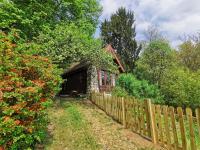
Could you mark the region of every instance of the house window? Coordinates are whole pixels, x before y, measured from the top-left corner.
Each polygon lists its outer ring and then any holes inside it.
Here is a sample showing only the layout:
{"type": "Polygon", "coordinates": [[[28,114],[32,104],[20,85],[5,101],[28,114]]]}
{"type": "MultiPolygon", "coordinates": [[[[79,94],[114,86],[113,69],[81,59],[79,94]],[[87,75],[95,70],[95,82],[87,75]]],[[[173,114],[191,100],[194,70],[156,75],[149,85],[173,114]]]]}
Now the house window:
{"type": "Polygon", "coordinates": [[[111,85],[111,74],[108,72],[106,72],[106,78],[107,76],[106,81],[106,85],[111,85]]]}
{"type": "Polygon", "coordinates": [[[101,71],[101,77],[100,75],[101,79],[100,78],[101,81],[101,85],[105,85],[105,72],[103,71],[101,71]]]}
{"type": "Polygon", "coordinates": [[[112,76],[109,72],[103,71],[101,71],[100,74],[100,83],[99,81],[100,85],[112,85],[112,76]]]}

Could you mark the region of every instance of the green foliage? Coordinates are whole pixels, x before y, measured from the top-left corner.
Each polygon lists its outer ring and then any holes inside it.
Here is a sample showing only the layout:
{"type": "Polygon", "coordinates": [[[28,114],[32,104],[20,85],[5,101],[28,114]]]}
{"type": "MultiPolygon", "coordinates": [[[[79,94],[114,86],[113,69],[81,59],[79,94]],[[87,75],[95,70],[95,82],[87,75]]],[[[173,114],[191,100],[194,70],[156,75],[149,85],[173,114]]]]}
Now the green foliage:
{"type": "Polygon", "coordinates": [[[193,73],[187,69],[181,68],[182,67],[177,67],[167,71],[166,75],[165,73],[165,78],[162,83],[161,88],[162,93],[165,95],[165,102],[170,105],[177,106],[185,107],[189,107],[193,108],[200,107],[200,75],[197,71],[197,73],[193,73]]]}
{"type": "Polygon", "coordinates": [[[112,91],[112,95],[118,97],[128,97],[128,94],[125,89],[119,86],[115,86],[117,87],[114,87],[112,91]]]}
{"type": "Polygon", "coordinates": [[[138,58],[139,58],[139,54],[141,49],[141,44],[139,47],[135,39],[136,35],[135,30],[135,26],[134,21],[135,23],[134,17],[134,13],[130,11],[128,11],[124,8],[119,8],[117,12],[111,16],[111,20],[110,21],[106,20],[101,24],[101,35],[104,42],[104,44],[110,44],[116,49],[118,54],[121,56],[122,60],[124,63],[127,72],[132,72],[135,66],[135,63],[138,58]]]}
{"type": "Polygon", "coordinates": [[[84,33],[81,29],[74,24],[59,24],[61,25],[57,25],[55,29],[46,31],[46,33],[43,33],[38,37],[36,42],[40,45],[42,50],[41,55],[47,56],[51,58],[52,58],[53,62],[63,68],[67,68],[68,65],[75,62],[84,61],[90,62],[95,65],[98,66],[106,66],[114,69],[112,57],[104,50],[101,47],[101,43],[100,41],[93,38],[89,35],[84,33]]]}
{"type": "Polygon", "coordinates": [[[61,83],[60,74],[60,70],[56,69],[56,66],[52,64],[50,60],[44,57],[33,55],[28,54],[24,53],[18,49],[18,44],[12,41],[17,41],[18,36],[16,34],[12,35],[7,35],[1,32],[0,35],[0,102],[0,147],[7,149],[29,149],[33,147],[36,142],[41,142],[42,138],[45,138],[45,131],[47,123],[45,109],[51,104],[51,100],[59,89],[60,81],[61,83]]]}
{"type": "Polygon", "coordinates": [[[45,149],[49,150],[50,149],[54,150],[61,149],[59,150],[66,149],[66,147],[71,150],[98,150],[102,148],[94,136],[92,131],[91,128],[91,122],[88,122],[88,121],[85,115],[83,115],[82,110],[84,109],[88,109],[83,106],[78,104],[75,99],[62,99],[60,105],[56,107],[52,107],[48,110],[49,118],[50,116],[50,121],[54,129],[53,131],[54,137],[53,139],[49,138],[46,138],[46,142],[44,143],[45,149]]]}
{"type": "Polygon", "coordinates": [[[145,79],[149,81],[154,84],[160,85],[164,77],[167,70],[174,65],[175,61],[174,57],[174,53],[170,47],[168,43],[162,40],[157,40],[159,41],[154,41],[149,44],[142,54],[140,59],[137,63],[137,65],[136,74],[139,79],[145,79]]]}
{"type": "Polygon", "coordinates": [[[41,31],[43,27],[48,26],[52,22],[54,7],[53,1],[46,1],[42,3],[40,1],[34,0],[36,1],[31,1],[29,0],[25,2],[23,1],[19,1],[15,0],[11,1],[4,0],[1,2],[0,15],[1,24],[0,25],[2,30],[7,31],[11,30],[9,29],[11,28],[15,28],[20,30],[24,38],[27,38],[32,39],[34,35],[35,36],[41,31]]]}
{"type": "Polygon", "coordinates": [[[200,33],[199,36],[196,41],[189,40],[185,42],[180,45],[179,50],[177,53],[178,59],[180,63],[180,64],[189,69],[192,71],[196,71],[200,69],[200,33]]]}
{"type": "Polygon", "coordinates": [[[32,39],[32,38],[37,36],[42,31],[46,28],[54,29],[55,25],[61,22],[69,22],[67,23],[73,22],[81,28],[86,32],[91,35],[94,33],[98,20],[99,14],[100,16],[101,8],[97,0],[61,0],[59,1],[49,0],[41,2],[40,0],[33,0],[35,1],[29,0],[25,1],[13,0],[10,1],[4,0],[0,3],[1,7],[0,8],[0,25],[1,29],[9,32],[10,28],[14,28],[19,29],[24,36],[24,38],[32,39]]]}
{"type": "Polygon", "coordinates": [[[164,41],[153,41],[147,47],[142,54],[140,59],[137,63],[137,68],[135,73],[139,79],[145,79],[153,83],[158,85],[162,94],[164,95],[164,99],[165,103],[169,105],[174,106],[188,107],[195,108],[200,106],[199,98],[200,82],[199,84],[200,77],[198,72],[191,72],[195,70],[193,66],[198,67],[196,63],[198,56],[197,51],[192,48],[192,43],[185,43],[181,45],[181,50],[177,52],[173,51],[170,47],[169,44],[164,41]]]}
{"type": "Polygon", "coordinates": [[[92,37],[95,31],[101,9],[99,1],[95,0],[48,0],[44,1],[36,0],[18,1],[20,0],[2,0],[0,3],[0,28],[5,34],[1,33],[0,54],[0,107],[0,150],[2,146],[6,149],[29,149],[33,147],[36,142],[40,142],[45,135],[44,130],[46,127],[46,108],[51,102],[51,98],[58,92],[61,80],[60,77],[61,71],[57,69],[57,65],[62,68],[66,68],[70,63],[80,61],[86,61],[94,63],[97,66],[106,66],[111,68],[115,68],[113,65],[113,59],[106,51],[101,49],[101,43],[92,37]],[[19,41],[18,36],[22,37],[19,41]],[[15,32],[10,35],[14,30],[15,32]]]}
{"type": "Polygon", "coordinates": [[[9,1],[4,0],[1,2],[0,15],[0,26],[3,31],[10,32],[13,28],[18,30],[18,34],[23,35],[23,39],[27,39],[31,41],[31,43],[21,42],[19,46],[23,52],[31,54],[40,55],[51,58],[54,64],[58,64],[60,68],[65,68],[73,62],[84,61],[88,61],[92,63],[97,66],[108,66],[112,69],[114,68],[112,59],[101,47],[101,42],[98,40],[96,40],[92,37],[96,29],[96,25],[98,24],[98,18],[101,12],[101,8],[98,0],[61,0],[59,1],[49,0],[42,2],[38,0],[30,1],[32,0],[22,1],[15,0],[9,1]]]}
{"type": "Polygon", "coordinates": [[[162,96],[160,93],[159,88],[158,90],[157,86],[150,84],[145,80],[140,80],[136,79],[134,75],[132,74],[124,74],[120,75],[117,81],[117,86],[118,86],[123,89],[131,96],[133,96],[139,99],[143,99],[148,98],[152,99],[154,102],[155,103],[163,103],[162,96]]]}

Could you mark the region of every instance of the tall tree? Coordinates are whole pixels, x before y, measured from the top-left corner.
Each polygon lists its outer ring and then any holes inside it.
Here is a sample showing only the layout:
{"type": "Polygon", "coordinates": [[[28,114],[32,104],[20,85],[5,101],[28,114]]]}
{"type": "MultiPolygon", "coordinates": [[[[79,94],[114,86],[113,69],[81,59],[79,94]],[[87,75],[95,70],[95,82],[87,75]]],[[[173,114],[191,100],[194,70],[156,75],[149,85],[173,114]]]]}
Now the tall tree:
{"type": "Polygon", "coordinates": [[[80,28],[84,28],[84,32],[88,32],[91,36],[95,32],[96,26],[98,23],[98,18],[101,12],[101,8],[97,0],[46,0],[41,2],[41,0],[25,0],[27,1],[19,0],[2,0],[0,3],[0,29],[4,31],[8,32],[10,28],[14,28],[19,29],[24,37],[30,40],[39,35],[40,32],[47,28],[54,29],[57,24],[65,22],[66,23],[74,23],[80,28]]]}
{"type": "Polygon", "coordinates": [[[56,26],[54,30],[47,31],[47,33],[42,33],[38,36],[36,41],[40,46],[43,51],[39,52],[40,55],[47,56],[51,58],[54,64],[58,64],[60,68],[62,68],[66,69],[70,64],[75,62],[86,61],[91,63],[98,67],[107,67],[110,69],[115,69],[114,65],[113,64],[112,56],[110,55],[101,47],[102,45],[101,41],[97,39],[95,39],[87,34],[84,34],[84,31],[80,30],[81,29],[74,24],[60,24],[56,26]]]}
{"type": "Polygon", "coordinates": [[[196,72],[196,71],[200,70],[200,33],[199,33],[196,35],[185,37],[186,38],[184,42],[179,46],[179,51],[177,53],[178,59],[183,66],[191,70],[192,71],[196,72]]]}
{"type": "Polygon", "coordinates": [[[102,46],[101,41],[94,39],[93,35],[96,29],[98,22],[98,18],[101,11],[101,7],[98,0],[46,0],[41,3],[41,0],[2,0],[0,3],[0,29],[7,33],[11,32],[13,28],[20,33],[20,38],[23,34],[23,39],[24,41],[20,43],[20,49],[22,49],[30,54],[46,56],[52,59],[54,64],[56,64],[61,68],[67,68],[72,62],[81,61],[88,61],[93,63],[97,66],[111,66],[110,69],[114,68],[113,63],[112,57],[104,50],[102,50],[102,46]],[[27,44],[26,41],[30,41],[27,44]]]}
{"type": "Polygon", "coordinates": [[[123,62],[126,68],[127,73],[128,72],[132,72],[135,67],[135,63],[137,59],[138,61],[140,50],[141,52],[141,45],[138,46],[138,45],[135,38],[136,37],[135,26],[134,12],[130,11],[128,11],[124,8],[119,8],[117,12],[114,15],[113,13],[109,22],[109,20],[105,20],[101,25],[101,36],[105,45],[110,44],[116,49],[118,54],[120,55],[123,62]]]}
{"type": "Polygon", "coordinates": [[[163,80],[168,69],[172,67],[173,66],[175,62],[174,57],[174,52],[171,48],[169,44],[166,41],[160,40],[156,41],[154,41],[149,43],[149,44],[142,54],[141,53],[141,57],[137,63],[137,67],[136,72],[138,78],[140,78],[148,80],[152,83],[156,84],[159,86],[161,85],[162,81],[163,80]]]}

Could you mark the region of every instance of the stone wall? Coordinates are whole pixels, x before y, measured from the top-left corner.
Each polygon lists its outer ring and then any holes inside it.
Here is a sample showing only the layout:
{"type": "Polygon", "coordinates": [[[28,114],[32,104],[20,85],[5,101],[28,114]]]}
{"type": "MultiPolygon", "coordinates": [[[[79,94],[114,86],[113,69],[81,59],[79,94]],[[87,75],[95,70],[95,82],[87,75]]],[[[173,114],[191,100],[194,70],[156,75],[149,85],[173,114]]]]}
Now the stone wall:
{"type": "Polygon", "coordinates": [[[87,93],[91,93],[92,91],[99,92],[98,76],[97,70],[98,69],[94,66],[90,66],[88,67],[87,76],[87,93]]]}

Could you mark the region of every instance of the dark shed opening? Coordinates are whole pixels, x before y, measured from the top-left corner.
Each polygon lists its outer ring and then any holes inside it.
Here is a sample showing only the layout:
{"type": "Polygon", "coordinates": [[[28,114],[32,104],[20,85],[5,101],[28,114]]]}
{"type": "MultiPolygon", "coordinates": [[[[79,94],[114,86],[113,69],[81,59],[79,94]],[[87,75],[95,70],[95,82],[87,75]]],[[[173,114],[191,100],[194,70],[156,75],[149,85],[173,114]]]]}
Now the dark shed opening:
{"type": "Polygon", "coordinates": [[[63,74],[62,77],[65,81],[64,82],[62,85],[62,89],[60,93],[60,95],[72,95],[74,93],[82,94],[86,94],[87,92],[87,66],[82,66],[79,68],[77,68],[73,70],[71,70],[63,74]]]}

